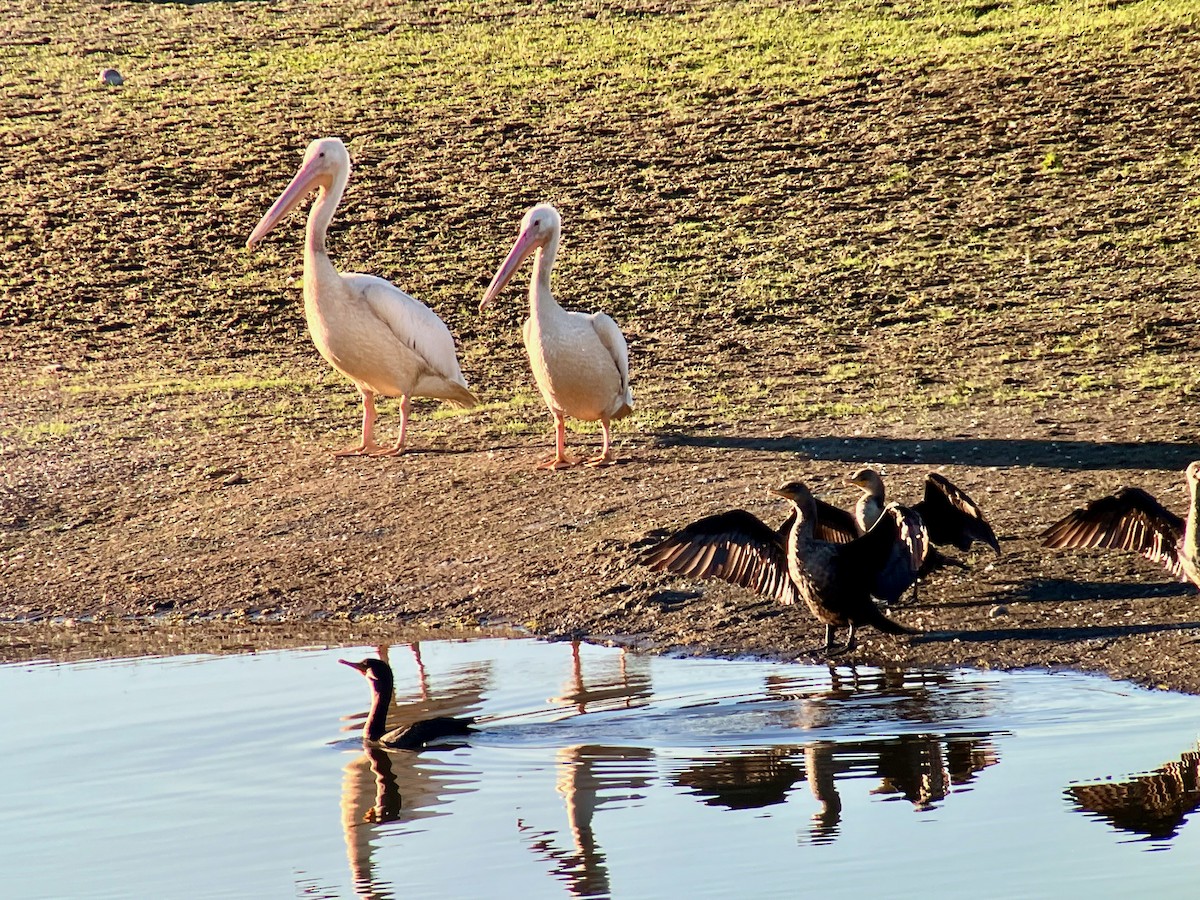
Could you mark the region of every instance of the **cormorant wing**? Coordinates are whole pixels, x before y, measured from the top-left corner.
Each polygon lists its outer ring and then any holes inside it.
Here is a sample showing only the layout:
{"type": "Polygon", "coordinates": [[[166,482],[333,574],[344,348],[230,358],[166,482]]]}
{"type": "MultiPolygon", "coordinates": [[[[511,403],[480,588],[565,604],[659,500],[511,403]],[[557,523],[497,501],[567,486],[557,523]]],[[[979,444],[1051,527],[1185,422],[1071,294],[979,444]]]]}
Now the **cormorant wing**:
{"type": "Polygon", "coordinates": [[[1123,487],[1112,495],[1092,501],[1083,509],[1077,509],[1047,529],[1040,535],[1044,546],[1054,548],[1109,548],[1135,551],[1152,561],[1160,564],[1177,577],[1183,578],[1183,569],[1178,550],[1184,527],[1184,520],[1163,507],[1155,498],[1140,488],[1123,487]]]}
{"type": "Polygon", "coordinates": [[[737,509],[703,518],[690,524],[645,552],[639,561],[655,571],[664,571],[692,578],[717,578],[751,590],[765,597],[787,604],[796,602],[797,593],[788,571],[785,537],[781,540],[781,535],[746,510],[737,509]]]}
{"type": "MultiPolygon", "coordinates": [[[[837,569],[840,611],[856,625],[869,624],[889,634],[910,634],[914,631],[891,620],[882,613],[871,598],[879,588],[878,581],[893,560],[898,548],[902,553],[909,539],[905,537],[905,532],[915,527],[921,530],[919,520],[911,511],[893,503],[887,505],[883,513],[869,531],[851,542],[837,548],[837,569]]],[[[908,583],[915,579],[917,571],[914,567],[908,583]]]]}
{"type": "Polygon", "coordinates": [[[850,542],[839,547],[838,568],[843,578],[861,582],[866,585],[865,591],[872,594],[875,580],[888,564],[893,552],[905,529],[905,511],[893,502],[885,508],[884,512],[869,531],[850,542]]]}
{"type": "MultiPolygon", "coordinates": [[[[821,500],[816,499],[817,519],[814,535],[816,539],[837,544],[846,544],[858,537],[859,533],[853,514],[821,500]]],[[[788,522],[794,521],[794,510],[788,522]]]]}
{"type": "Polygon", "coordinates": [[[379,740],[380,744],[393,749],[417,750],[429,743],[445,737],[465,735],[473,732],[474,717],[457,717],[442,716],[419,720],[386,733],[379,740]]]}
{"type": "Polygon", "coordinates": [[[929,533],[929,537],[933,544],[954,546],[963,551],[969,550],[973,541],[979,541],[990,546],[996,553],[1000,553],[1000,545],[992,528],[984,517],[981,509],[967,494],[939,473],[929,473],[926,479],[924,499],[914,507],[924,521],[929,533]]]}

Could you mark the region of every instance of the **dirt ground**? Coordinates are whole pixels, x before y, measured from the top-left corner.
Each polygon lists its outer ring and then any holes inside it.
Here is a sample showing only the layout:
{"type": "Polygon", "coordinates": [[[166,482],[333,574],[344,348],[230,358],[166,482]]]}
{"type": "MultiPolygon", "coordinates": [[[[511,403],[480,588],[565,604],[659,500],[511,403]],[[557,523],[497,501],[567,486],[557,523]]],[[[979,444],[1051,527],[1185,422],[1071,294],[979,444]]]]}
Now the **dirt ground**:
{"type": "MultiPolygon", "coordinates": [[[[835,79],[814,89],[716,92],[668,115],[639,103],[556,120],[460,98],[403,130],[368,121],[326,112],[313,126],[334,134],[374,128],[330,237],[335,262],[392,278],[443,314],[463,349],[463,370],[489,406],[465,415],[435,419],[436,403],[416,403],[407,455],[384,459],[331,457],[354,438],[358,415],[352,387],[327,371],[305,336],[299,298],[300,216],[253,255],[239,249],[316,134],[269,117],[236,150],[200,139],[189,155],[146,103],[114,112],[103,89],[22,85],[7,131],[3,181],[21,185],[21,204],[7,215],[0,317],[0,660],[265,647],[296,641],[379,642],[400,628],[516,627],[539,635],[608,640],[651,651],[809,659],[822,631],[802,608],[780,608],[729,586],[660,577],[635,564],[640,547],[699,516],[739,505],[776,524],[787,512],[767,489],[797,477],[846,507],[856,498],[840,479],[863,463],[881,468],[896,499],[917,499],[925,472],[938,469],[974,496],[993,522],[1005,552],[966,554],[967,569],[935,575],[894,618],[924,633],[902,639],[865,631],[851,663],[1085,669],[1168,689],[1200,692],[1200,614],[1197,592],[1132,554],[1042,551],[1037,532],[1087,498],[1135,483],[1183,513],[1182,468],[1200,455],[1200,346],[1196,206],[1200,199],[1200,39],[1167,29],[1112,52],[1025,48],[1002,68],[912,70],[835,79]],[[628,333],[639,414],[617,429],[617,465],[535,472],[551,436],[519,346],[522,290],[508,289],[509,309],[480,318],[473,309],[528,204],[549,197],[563,210],[566,238],[554,286],[564,306],[608,309],[628,333]]],[[[7,40],[37,39],[54,25],[31,15],[7,40]]],[[[220,13],[196,8],[178,38],[220,13]]],[[[572,446],[595,444],[595,433],[570,433],[572,446]]],[[[393,403],[380,422],[388,436],[396,426],[393,403]]]]}

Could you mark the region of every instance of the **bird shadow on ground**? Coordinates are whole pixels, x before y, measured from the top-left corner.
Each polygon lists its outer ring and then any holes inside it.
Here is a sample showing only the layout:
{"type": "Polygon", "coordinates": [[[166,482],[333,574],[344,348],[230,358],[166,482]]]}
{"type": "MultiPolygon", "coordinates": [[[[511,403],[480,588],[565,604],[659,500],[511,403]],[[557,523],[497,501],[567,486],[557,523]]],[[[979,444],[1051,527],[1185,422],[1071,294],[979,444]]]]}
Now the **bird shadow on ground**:
{"type": "Polygon", "coordinates": [[[689,602],[703,598],[703,592],[696,590],[664,590],[656,590],[646,598],[646,602],[654,604],[666,610],[672,611],[681,608],[689,602]]]}
{"type": "Polygon", "coordinates": [[[955,464],[1007,467],[1017,465],[1083,470],[1098,469],[1150,469],[1181,470],[1200,455],[1196,444],[1177,442],[1100,442],[1079,440],[988,439],[923,440],[863,437],[838,437],[806,438],[782,436],[730,436],[704,433],[660,432],[655,437],[658,446],[706,447],[796,454],[814,460],[860,463],[899,463],[932,465],[955,464]]]}
{"type": "Polygon", "coordinates": [[[1068,579],[1033,579],[1011,587],[990,592],[976,600],[939,604],[948,608],[955,607],[961,608],[1010,603],[1037,603],[1099,601],[1120,601],[1174,597],[1193,593],[1195,589],[1184,582],[1123,583],[1117,582],[1083,581],[1068,579]]]}
{"type": "Polygon", "coordinates": [[[1200,621],[1178,623],[1140,624],[1109,626],[1102,625],[1081,627],[1044,627],[989,629],[974,631],[932,631],[923,633],[912,638],[914,644],[939,643],[953,641],[964,643],[984,643],[1010,640],[1023,641],[1076,642],[1101,639],[1117,639],[1123,637],[1168,632],[1176,632],[1200,629],[1200,621]]]}

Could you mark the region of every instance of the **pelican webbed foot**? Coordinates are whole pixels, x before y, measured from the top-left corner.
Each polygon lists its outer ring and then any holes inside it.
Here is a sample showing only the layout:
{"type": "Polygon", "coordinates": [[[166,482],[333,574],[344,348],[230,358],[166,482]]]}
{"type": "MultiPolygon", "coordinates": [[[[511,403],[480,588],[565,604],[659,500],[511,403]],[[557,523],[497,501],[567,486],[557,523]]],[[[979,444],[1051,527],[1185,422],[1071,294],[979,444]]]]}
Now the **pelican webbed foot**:
{"type": "Polygon", "coordinates": [[[554,471],[572,467],[578,464],[579,461],[568,456],[564,455],[555,455],[538,463],[536,468],[540,470],[544,469],[554,471]]]}
{"type": "Polygon", "coordinates": [[[380,451],[384,449],[373,443],[364,443],[354,447],[349,448],[339,451],[334,451],[333,456],[338,457],[363,456],[371,456],[378,455],[380,451]]]}
{"type": "Polygon", "coordinates": [[[367,453],[372,457],[388,457],[401,455],[405,452],[406,448],[400,444],[384,448],[377,447],[367,453]]]}

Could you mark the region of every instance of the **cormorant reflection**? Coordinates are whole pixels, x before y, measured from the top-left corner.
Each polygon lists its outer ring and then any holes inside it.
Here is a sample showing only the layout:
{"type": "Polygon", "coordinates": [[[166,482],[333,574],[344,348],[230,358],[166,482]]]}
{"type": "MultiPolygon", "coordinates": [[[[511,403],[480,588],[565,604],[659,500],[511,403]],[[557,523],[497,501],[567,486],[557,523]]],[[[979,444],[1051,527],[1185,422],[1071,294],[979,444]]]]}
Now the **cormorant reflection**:
{"type": "Polygon", "coordinates": [[[916,734],[884,739],[841,742],[823,741],[739,753],[718,760],[700,762],[681,771],[674,782],[703,798],[705,803],[733,809],[758,808],[785,802],[792,790],[805,780],[819,807],[813,815],[808,839],[814,843],[828,843],[837,837],[843,806],[836,782],[843,779],[880,778],[880,783],[872,794],[897,795],[911,802],[916,810],[929,809],[949,795],[955,786],[968,785],[979,771],[999,761],[988,734],[939,735],[916,734]]]}
{"type": "Polygon", "coordinates": [[[1150,840],[1167,840],[1175,837],[1188,816],[1200,805],[1200,752],[1193,750],[1182,753],[1179,760],[1167,763],[1150,773],[1122,780],[1070,786],[1065,792],[1079,811],[1104,819],[1117,829],[1141,835],[1150,840]]]}
{"type": "Polygon", "coordinates": [[[800,701],[794,708],[796,726],[808,731],[829,725],[845,723],[852,714],[846,702],[886,701],[886,707],[868,707],[863,714],[875,720],[882,712],[890,720],[930,725],[977,717],[988,707],[984,700],[991,689],[987,684],[962,681],[949,671],[910,670],[894,667],[860,671],[856,666],[837,666],[830,664],[828,687],[814,688],[811,674],[798,679],[794,676],[772,675],[766,678],[767,695],[773,698],[800,701]]]}
{"type": "Polygon", "coordinates": [[[373,900],[389,900],[394,895],[383,886],[375,884],[373,857],[373,840],[377,826],[395,821],[401,816],[402,798],[388,751],[370,746],[364,748],[364,754],[350,762],[344,770],[341,802],[342,824],[348,859],[356,896],[373,900]]]}

